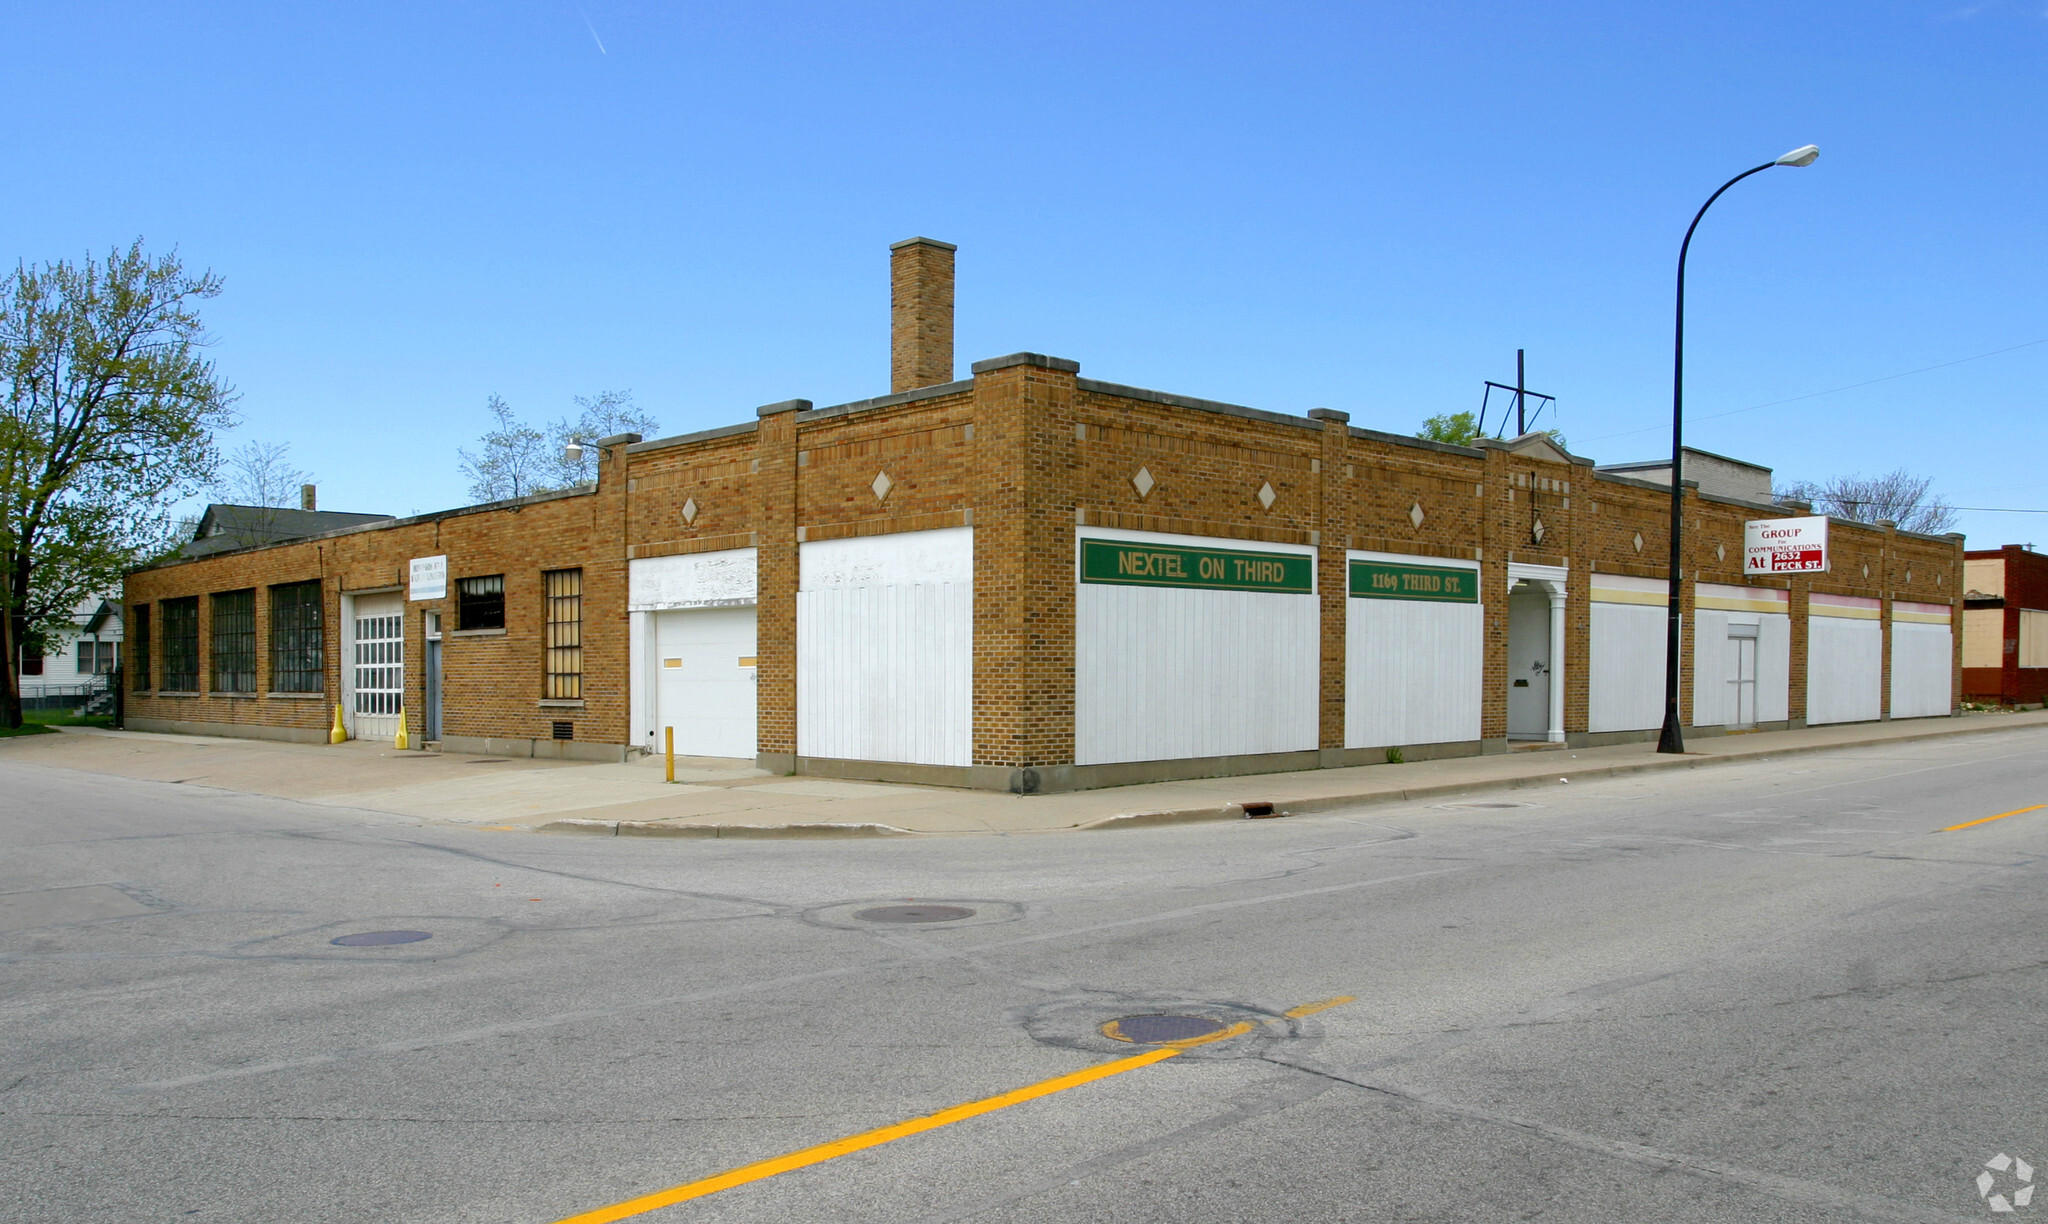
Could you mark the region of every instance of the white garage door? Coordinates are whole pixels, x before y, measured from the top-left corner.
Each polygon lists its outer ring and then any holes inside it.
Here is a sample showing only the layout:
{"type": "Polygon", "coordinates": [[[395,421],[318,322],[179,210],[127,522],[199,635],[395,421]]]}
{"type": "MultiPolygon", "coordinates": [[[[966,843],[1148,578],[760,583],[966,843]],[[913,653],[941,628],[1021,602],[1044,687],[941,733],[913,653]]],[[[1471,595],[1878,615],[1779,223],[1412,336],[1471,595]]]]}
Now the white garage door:
{"type": "Polygon", "coordinates": [[[404,697],[404,648],[403,634],[405,601],[399,593],[355,596],[351,605],[349,668],[346,678],[349,686],[348,707],[351,733],[360,740],[393,739],[398,729],[404,697]]]}
{"type": "Polygon", "coordinates": [[[655,751],[663,750],[663,729],[673,727],[675,748],[678,755],[753,759],[756,754],[756,608],[751,606],[657,612],[652,615],[656,704],[652,714],[655,751]]]}

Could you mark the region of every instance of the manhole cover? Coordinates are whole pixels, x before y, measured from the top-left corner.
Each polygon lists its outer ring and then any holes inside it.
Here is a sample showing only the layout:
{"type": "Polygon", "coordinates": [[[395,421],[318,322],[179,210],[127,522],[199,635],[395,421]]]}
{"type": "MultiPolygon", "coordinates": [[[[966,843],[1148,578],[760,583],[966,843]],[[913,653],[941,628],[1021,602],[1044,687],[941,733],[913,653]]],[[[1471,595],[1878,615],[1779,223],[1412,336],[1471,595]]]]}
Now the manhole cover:
{"type": "Polygon", "coordinates": [[[918,924],[953,921],[973,917],[977,911],[966,907],[943,905],[895,905],[868,908],[856,912],[852,916],[859,920],[878,923],[918,924]]]}
{"type": "Polygon", "coordinates": [[[1146,1014],[1119,1018],[1104,1025],[1101,1032],[1113,1039],[1140,1044],[1163,1044],[1210,1036],[1221,1032],[1228,1026],[1217,1020],[1202,1016],[1166,1014],[1146,1014]]]}
{"type": "Polygon", "coordinates": [[[421,941],[431,938],[430,932],[414,930],[389,930],[383,931],[363,932],[340,936],[329,941],[332,945],[348,947],[398,945],[421,941]]]}

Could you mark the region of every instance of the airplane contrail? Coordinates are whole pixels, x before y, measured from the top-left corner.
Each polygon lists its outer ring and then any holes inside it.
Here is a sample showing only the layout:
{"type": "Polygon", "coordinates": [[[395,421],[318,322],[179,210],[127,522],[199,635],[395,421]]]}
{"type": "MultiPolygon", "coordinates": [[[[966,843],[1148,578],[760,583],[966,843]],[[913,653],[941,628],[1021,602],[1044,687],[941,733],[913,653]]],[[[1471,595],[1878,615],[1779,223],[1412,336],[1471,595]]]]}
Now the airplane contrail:
{"type": "Polygon", "coordinates": [[[579,5],[578,10],[601,54],[609,54],[588,16],[579,5]]]}

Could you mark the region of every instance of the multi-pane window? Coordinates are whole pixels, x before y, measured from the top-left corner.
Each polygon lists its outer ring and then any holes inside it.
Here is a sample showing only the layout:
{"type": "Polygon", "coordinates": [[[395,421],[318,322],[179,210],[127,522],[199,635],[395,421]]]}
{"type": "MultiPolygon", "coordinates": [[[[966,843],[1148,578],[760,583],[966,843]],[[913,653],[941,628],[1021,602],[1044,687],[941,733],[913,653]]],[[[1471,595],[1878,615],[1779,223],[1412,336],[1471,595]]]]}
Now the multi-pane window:
{"type": "Polygon", "coordinates": [[[503,575],[492,575],[458,579],[457,585],[457,630],[500,629],[505,627],[503,575]]]}
{"type": "Polygon", "coordinates": [[[80,640],[74,646],[77,673],[81,675],[110,674],[115,670],[117,659],[116,643],[108,641],[80,640]]]}
{"type": "Polygon", "coordinates": [[[213,594],[211,613],[211,691],[228,693],[253,693],[256,688],[256,662],[255,593],[252,589],[213,594]]]}
{"type": "Polygon", "coordinates": [[[580,699],[582,675],[582,569],[570,569],[544,572],[546,606],[544,699],[580,699]]]}
{"type": "Polygon", "coordinates": [[[324,690],[324,668],[321,584],[316,580],[271,586],[270,633],[271,691],[286,693],[316,693],[324,690]]]}
{"type": "Polygon", "coordinates": [[[19,674],[23,676],[40,676],[44,674],[44,660],[43,647],[39,641],[31,641],[23,644],[20,650],[19,674]]]}
{"type": "Polygon", "coordinates": [[[161,629],[162,661],[161,689],[174,692],[195,692],[198,687],[199,654],[198,647],[198,597],[163,600],[160,606],[162,621],[161,629]]]}
{"type": "Polygon", "coordinates": [[[138,691],[147,691],[151,684],[150,665],[151,661],[150,648],[151,641],[150,604],[131,606],[126,625],[129,656],[131,688],[138,691]]]}

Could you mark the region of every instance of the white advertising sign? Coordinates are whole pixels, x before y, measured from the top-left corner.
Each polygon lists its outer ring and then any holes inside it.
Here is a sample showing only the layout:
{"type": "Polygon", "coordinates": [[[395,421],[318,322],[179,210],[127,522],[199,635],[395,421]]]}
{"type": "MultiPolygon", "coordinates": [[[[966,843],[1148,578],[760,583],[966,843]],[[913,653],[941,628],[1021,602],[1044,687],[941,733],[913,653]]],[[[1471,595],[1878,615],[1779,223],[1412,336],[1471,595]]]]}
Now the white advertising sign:
{"type": "Polygon", "coordinates": [[[447,559],[445,555],[410,559],[409,599],[415,601],[442,599],[446,597],[447,571],[447,559]]]}
{"type": "Polygon", "coordinates": [[[1827,550],[1827,518],[1822,516],[1750,521],[1745,524],[1745,574],[1770,574],[1808,572],[1826,572],[1829,568],[1827,550]]]}

